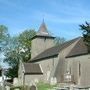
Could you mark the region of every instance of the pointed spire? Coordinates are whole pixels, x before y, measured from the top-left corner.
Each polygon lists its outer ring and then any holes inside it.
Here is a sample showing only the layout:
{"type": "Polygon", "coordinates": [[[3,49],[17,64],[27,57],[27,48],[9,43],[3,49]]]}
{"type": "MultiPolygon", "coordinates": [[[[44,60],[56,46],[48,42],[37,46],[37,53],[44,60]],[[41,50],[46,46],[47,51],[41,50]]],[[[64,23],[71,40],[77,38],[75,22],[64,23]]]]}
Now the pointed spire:
{"type": "Polygon", "coordinates": [[[44,21],[44,18],[42,22],[42,23],[39,28],[38,33],[38,34],[43,35],[49,35],[46,25],[44,21]]]}
{"type": "Polygon", "coordinates": [[[43,20],[39,28],[39,29],[36,34],[32,39],[36,38],[37,37],[45,37],[54,39],[55,37],[50,34],[47,29],[46,25],[44,21],[44,18],[43,20]]]}

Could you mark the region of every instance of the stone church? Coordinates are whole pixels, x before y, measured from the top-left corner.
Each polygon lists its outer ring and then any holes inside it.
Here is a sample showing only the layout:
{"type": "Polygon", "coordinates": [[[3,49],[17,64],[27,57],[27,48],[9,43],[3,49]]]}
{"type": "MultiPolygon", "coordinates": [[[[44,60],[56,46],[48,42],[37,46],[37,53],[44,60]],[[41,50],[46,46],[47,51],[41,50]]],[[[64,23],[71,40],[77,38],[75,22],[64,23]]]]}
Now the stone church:
{"type": "Polygon", "coordinates": [[[23,63],[21,62],[19,66],[18,77],[21,86],[22,85],[30,85],[30,83],[41,82],[41,81],[47,83],[51,83],[49,82],[54,81],[56,83],[71,83],[76,85],[85,86],[90,86],[90,53],[88,53],[88,49],[86,45],[84,44],[83,39],[82,37],[75,38],[64,43],[60,45],[55,46],[55,45],[54,41],[55,37],[50,35],[44,22],[45,21],[43,21],[38,31],[37,32],[36,37],[35,35],[32,39],[31,54],[31,60],[29,62],[25,63],[23,63]]]}

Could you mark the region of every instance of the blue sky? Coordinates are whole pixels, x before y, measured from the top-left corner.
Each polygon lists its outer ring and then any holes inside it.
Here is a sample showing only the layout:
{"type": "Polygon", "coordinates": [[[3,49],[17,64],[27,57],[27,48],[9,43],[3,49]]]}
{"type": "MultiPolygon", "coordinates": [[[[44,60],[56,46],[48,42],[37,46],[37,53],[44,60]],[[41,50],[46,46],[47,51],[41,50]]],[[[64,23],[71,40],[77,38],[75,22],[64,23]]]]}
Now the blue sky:
{"type": "Polygon", "coordinates": [[[81,24],[85,22],[86,21],[90,22],[90,0],[0,0],[0,24],[3,24],[7,26],[9,30],[9,32],[13,35],[15,35],[23,31],[28,28],[35,29],[37,31],[43,19],[44,17],[44,19],[49,31],[53,33],[56,36],[65,37],[67,40],[70,39],[77,37],[81,35],[81,31],[79,29],[79,24],[81,24]]]}

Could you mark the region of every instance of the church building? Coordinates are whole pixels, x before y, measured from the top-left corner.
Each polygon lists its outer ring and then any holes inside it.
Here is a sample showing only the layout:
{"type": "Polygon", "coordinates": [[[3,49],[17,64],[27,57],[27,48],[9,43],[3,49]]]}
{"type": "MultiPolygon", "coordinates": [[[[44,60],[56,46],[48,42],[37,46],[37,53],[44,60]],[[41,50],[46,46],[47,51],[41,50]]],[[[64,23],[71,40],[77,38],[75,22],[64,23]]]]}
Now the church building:
{"type": "Polygon", "coordinates": [[[75,38],[64,43],[56,46],[54,42],[55,37],[50,34],[49,34],[48,30],[44,21],[43,21],[38,31],[37,32],[36,37],[35,35],[32,39],[31,52],[31,60],[28,61],[30,62],[24,63],[21,62],[19,66],[18,77],[21,86],[22,85],[30,85],[32,83],[39,82],[41,81],[47,83],[51,83],[53,80],[56,83],[71,83],[76,85],[85,86],[90,86],[90,69],[89,71],[90,65],[90,53],[88,53],[88,49],[84,42],[82,37],[75,38]]]}

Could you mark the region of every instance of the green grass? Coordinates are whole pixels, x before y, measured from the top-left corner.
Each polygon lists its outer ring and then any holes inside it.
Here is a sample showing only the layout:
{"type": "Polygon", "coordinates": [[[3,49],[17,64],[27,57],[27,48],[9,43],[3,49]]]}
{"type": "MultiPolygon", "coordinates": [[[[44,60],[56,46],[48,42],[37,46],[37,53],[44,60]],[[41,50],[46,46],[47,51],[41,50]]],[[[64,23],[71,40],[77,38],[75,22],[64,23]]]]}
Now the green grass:
{"type": "Polygon", "coordinates": [[[46,90],[51,89],[57,85],[52,85],[45,83],[41,82],[37,84],[37,86],[38,90],[46,90]]]}

